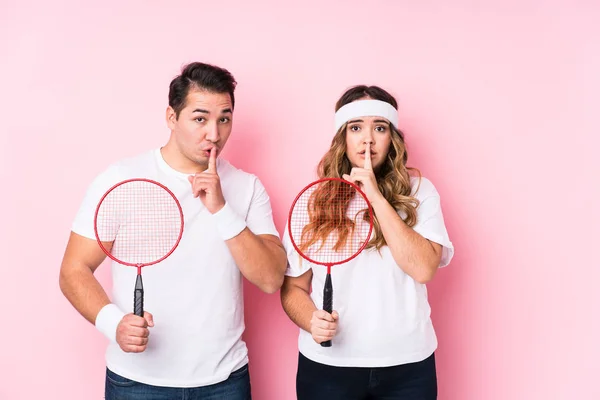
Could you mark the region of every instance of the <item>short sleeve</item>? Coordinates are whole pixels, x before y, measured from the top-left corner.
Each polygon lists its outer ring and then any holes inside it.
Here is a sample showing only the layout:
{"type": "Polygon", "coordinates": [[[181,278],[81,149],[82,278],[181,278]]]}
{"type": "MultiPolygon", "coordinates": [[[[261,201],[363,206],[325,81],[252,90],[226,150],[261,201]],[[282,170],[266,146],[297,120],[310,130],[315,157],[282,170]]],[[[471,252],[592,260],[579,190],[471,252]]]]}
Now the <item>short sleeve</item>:
{"type": "Polygon", "coordinates": [[[255,178],[252,198],[246,219],[246,223],[248,227],[255,235],[270,234],[276,236],[280,236],[275,226],[273,219],[272,211],[270,203],[270,199],[263,185],[258,178],[255,178]]]}
{"type": "Polygon", "coordinates": [[[301,257],[294,247],[291,241],[288,229],[288,225],[286,223],[286,227],[283,233],[282,238],[282,243],[286,252],[287,256],[288,264],[285,273],[286,276],[294,277],[298,277],[302,275],[312,268],[312,264],[307,261],[301,257]]]}
{"type": "Polygon", "coordinates": [[[88,187],[82,202],[72,224],[71,230],[75,233],[90,239],[96,239],[94,231],[94,218],[97,206],[104,194],[113,186],[122,180],[119,175],[117,167],[111,166],[96,177],[88,187]]]}
{"type": "Polygon", "coordinates": [[[453,257],[454,253],[454,247],[449,237],[445,224],[439,194],[431,181],[425,178],[421,178],[421,181],[415,196],[420,202],[417,211],[417,222],[413,229],[422,236],[427,239],[443,246],[442,255],[439,267],[443,267],[448,265],[453,257]]]}

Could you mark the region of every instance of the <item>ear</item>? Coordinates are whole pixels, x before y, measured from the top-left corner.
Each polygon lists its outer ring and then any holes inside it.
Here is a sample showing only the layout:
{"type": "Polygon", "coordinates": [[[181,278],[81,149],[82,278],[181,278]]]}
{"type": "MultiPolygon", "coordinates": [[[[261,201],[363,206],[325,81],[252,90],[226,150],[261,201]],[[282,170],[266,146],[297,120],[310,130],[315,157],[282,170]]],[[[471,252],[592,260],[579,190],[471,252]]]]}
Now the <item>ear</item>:
{"type": "Polygon", "coordinates": [[[168,106],[166,110],[166,121],[169,128],[169,129],[173,130],[177,121],[177,116],[175,110],[170,106],[168,106]]]}

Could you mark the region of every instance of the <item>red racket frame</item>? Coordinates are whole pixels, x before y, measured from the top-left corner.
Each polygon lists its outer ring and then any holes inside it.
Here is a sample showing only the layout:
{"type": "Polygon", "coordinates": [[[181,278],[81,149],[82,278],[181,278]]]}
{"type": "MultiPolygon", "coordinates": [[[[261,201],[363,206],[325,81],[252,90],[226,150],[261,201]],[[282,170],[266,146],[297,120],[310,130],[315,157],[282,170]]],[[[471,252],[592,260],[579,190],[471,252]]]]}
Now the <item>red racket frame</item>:
{"type": "Polygon", "coordinates": [[[184,226],[184,221],[183,212],[180,204],[173,192],[164,185],[151,179],[139,178],[134,178],[119,182],[106,191],[106,192],[99,201],[95,211],[94,222],[94,230],[97,241],[103,251],[109,258],[118,263],[123,265],[137,267],[140,274],[140,268],[159,263],[171,255],[173,251],[177,248],[183,234],[184,226]],[[154,184],[165,190],[173,199],[179,210],[181,221],[181,226],[179,235],[171,250],[163,257],[155,261],[148,263],[133,263],[125,262],[114,257],[111,253],[106,250],[99,237],[97,229],[97,219],[99,210],[104,200],[113,190],[122,185],[131,182],[146,182],[154,184]]]}
{"type": "Polygon", "coordinates": [[[291,229],[292,229],[291,222],[293,212],[295,205],[306,190],[313,186],[326,181],[338,181],[350,185],[355,188],[358,193],[363,197],[368,207],[371,218],[368,236],[370,239],[373,228],[373,222],[374,214],[371,205],[363,191],[355,184],[346,180],[339,178],[335,178],[323,178],[313,182],[306,186],[296,197],[293,202],[288,215],[288,231],[292,244],[299,255],[308,261],[314,264],[326,266],[329,274],[332,266],[348,262],[358,256],[367,245],[369,241],[368,240],[350,257],[341,261],[330,263],[321,262],[314,260],[307,256],[299,249],[294,240],[291,229]]]}
{"type": "Polygon", "coordinates": [[[164,185],[151,179],[141,178],[135,178],[122,181],[116,184],[106,191],[98,203],[94,217],[94,232],[98,243],[102,251],[112,260],[122,265],[137,267],[137,274],[134,292],[134,314],[143,318],[144,312],[144,292],[141,273],[141,268],[147,266],[156,264],[164,260],[171,255],[178,246],[182,237],[184,228],[184,218],[182,209],[179,202],[171,190],[164,185]],[[153,184],[161,188],[171,196],[177,206],[181,220],[179,235],[174,245],[167,254],[155,261],[144,263],[131,263],[120,260],[114,256],[105,248],[100,239],[97,226],[98,214],[104,199],[115,189],[120,186],[132,182],[145,182],[153,184]]]}

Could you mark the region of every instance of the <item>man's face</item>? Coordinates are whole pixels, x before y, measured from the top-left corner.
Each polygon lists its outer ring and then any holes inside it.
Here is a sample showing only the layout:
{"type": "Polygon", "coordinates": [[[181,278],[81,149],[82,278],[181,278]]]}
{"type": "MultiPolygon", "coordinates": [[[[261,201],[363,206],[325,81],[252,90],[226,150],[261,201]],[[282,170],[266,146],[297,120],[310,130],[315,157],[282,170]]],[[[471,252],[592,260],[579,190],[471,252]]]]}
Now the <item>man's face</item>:
{"type": "Polygon", "coordinates": [[[231,133],[233,113],[231,98],[228,93],[215,93],[191,88],[186,98],[185,106],[177,117],[174,111],[170,106],[167,110],[167,119],[168,125],[172,132],[179,151],[186,158],[201,166],[207,167],[211,148],[215,148],[218,155],[224,147],[231,133]]]}

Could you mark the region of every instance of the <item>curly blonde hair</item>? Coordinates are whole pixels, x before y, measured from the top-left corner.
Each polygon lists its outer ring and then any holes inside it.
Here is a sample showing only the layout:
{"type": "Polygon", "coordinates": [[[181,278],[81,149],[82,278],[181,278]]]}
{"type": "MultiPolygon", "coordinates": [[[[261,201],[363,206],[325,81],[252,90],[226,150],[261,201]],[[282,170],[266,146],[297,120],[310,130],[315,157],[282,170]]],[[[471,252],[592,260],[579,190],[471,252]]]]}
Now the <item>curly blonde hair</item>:
{"type": "MultiPolygon", "coordinates": [[[[375,172],[379,190],[392,207],[398,211],[407,225],[413,227],[417,221],[417,208],[420,202],[412,195],[411,174],[419,177],[419,186],[421,175],[419,169],[407,167],[408,156],[404,139],[404,134],[390,123],[391,135],[391,145],[385,161],[375,172]]],[[[317,169],[319,178],[340,178],[345,174],[350,174],[352,166],[346,154],[346,123],[338,131],[334,137],[329,150],[320,161],[317,169]]],[[[344,105],[356,100],[368,98],[384,101],[390,104],[397,109],[397,102],[388,92],[376,86],[369,86],[359,85],[348,89],[341,97],[336,104],[336,111],[344,105]]],[[[387,244],[376,217],[373,221],[374,234],[366,249],[375,247],[378,251],[387,244]]],[[[324,239],[331,231],[331,222],[323,221],[315,225],[311,223],[312,243],[317,239],[324,239]],[[322,229],[321,224],[330,226],[326,229],[322,229]]],[[[346,209],[349,200],[340,198],[339,201],[318,202],[326,205],[333,210],[324,214],[335,215],[335,209],[339,208],[346,209]]],[[[341,224],[337,220],[337,228],[341,234],[352,228],[348,219],[341,224]]]]}

